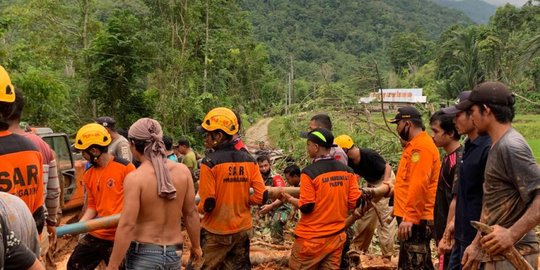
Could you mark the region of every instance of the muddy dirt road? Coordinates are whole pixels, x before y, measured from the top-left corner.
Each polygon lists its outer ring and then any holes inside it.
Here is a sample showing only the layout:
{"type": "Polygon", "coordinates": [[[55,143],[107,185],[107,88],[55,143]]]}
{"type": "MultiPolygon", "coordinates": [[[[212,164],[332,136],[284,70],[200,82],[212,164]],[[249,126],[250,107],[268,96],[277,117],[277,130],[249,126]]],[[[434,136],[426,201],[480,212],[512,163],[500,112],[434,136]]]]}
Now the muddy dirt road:
{"type": "Polygon", "coordinates": [[[262,119],[246,130],[244,138],[245,143],[251,148],[258,148],[260,140],[261,141],[265,142],[266,146],[270,146],[271,148],[270,142],[268,136],[268,126],[273,119],[274,118],[265,118],[262,119]]]}

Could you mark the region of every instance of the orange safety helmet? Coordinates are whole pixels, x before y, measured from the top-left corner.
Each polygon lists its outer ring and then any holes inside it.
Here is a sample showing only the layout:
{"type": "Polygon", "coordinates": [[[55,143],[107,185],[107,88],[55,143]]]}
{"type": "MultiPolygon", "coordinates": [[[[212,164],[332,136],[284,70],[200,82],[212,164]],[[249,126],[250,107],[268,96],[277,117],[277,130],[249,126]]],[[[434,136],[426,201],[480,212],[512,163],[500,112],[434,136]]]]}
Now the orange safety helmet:
{"type": "Polygon", "coordinates": [[[0,100],[1,102],[12,103],[15,101],[15,89],[11,82],[9,75],[5,69],[0,64],[0,100]]]}
{"type": "Polygon", "coordinates": [[[239,128],[238,119],[233,111],[227,108],[223,107],[219,107],[213,109],[207,113],[203,120],[201,124],[202,129],[206,131],[212,131],[221,130],[229,135],[233,135],[239,132],[239,128]]]}

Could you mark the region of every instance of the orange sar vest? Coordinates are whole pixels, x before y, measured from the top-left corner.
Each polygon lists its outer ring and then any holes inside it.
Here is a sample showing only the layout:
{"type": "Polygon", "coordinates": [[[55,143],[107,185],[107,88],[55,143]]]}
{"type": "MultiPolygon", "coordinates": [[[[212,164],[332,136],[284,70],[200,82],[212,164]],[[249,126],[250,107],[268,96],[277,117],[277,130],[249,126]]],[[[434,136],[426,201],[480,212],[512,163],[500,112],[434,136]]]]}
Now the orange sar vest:
{"type": "Polygon", "coordinates": [[[232,144],[208,154],[202,161],[200,171],[200,181],[199,188],[200,202],[197,209],[204,215],[201,221],[201,226],[206,230],[212,233],[222,235],[232,234],[248,230],[252,228],[252,219],[250,211],[250,205],[259,205],[263,203],[263,195],[266,189],[257,163],[247,152],[240,150],[236,150],[232,144]],[[206,211],[204,206],[207,199],[215,199],[215,207],[209,212],[206,211]],[[253,188],[254,192],[250,197],[250,188],[253,188]]]}
{"type": "Polygon", "coordinates": [[[30,140],[18,134],[15,134],[9,131],[0,131],[0,191],[9,193],[19,197],[24,201],[33,214],[44,204],[44,192],[42,158],[41,154],[30,140]]]}
{"type": "Polygon", "coordinates": [[[358,184],[358,176],[354,174],[351,168],[332,158],[317,160],[303,170],[300,179],[300,197],[298,205],[301,209],[303,205],[314,203],[314,208],[312,212],[307,214],[302,214],[295,230],[295,235],[302,238],[317,238],[330,236],[342,232],[345,227],[345,220],[348,214],[348,210],[356,207],[357,201],[361,194],[358,184]]]}

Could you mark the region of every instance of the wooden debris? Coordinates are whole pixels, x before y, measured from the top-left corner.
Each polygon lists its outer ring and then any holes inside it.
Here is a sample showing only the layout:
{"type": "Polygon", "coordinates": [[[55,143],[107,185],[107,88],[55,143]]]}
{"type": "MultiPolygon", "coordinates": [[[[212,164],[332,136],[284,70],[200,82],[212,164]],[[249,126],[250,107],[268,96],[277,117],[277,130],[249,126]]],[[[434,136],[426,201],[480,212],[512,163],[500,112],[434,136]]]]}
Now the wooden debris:
{"type": "Polygon", "coordinates": [[[270,262],[273,262],[279,265],[286,266],[288,263],[288,259],[290,255],[290,250],[270,250],[263,248],[255,247],[251,247],[250,252],[250,258],[252,265],[257,265],[270,262]]]}
{"type": "Polygon", "coordinates": [[[256,241],[252,243],[251,242],[251,246],[258,246],[256,245],[268,247],[275,250],[291,250],[291,246],[281,245],[277,245],[261,241],[256,241]]]}

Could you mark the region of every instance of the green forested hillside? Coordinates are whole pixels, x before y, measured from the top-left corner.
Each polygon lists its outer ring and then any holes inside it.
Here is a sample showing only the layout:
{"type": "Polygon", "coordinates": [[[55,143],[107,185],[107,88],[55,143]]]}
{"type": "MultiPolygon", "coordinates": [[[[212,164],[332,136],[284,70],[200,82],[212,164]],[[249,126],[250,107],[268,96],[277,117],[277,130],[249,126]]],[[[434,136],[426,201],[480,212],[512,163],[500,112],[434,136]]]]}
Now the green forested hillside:
{"type": "Polygon", "coordinates": [[[473,22],[462,13],[437,5],[431,1],[423,0],[398,1],[390,0],[345,0],[341,1],[325,0],[310,1],[302,0],[274,0],[270,1],[242,0],[240,5],[248,12],[254,27],[255,36],[266,43],[269,49],[272,63],[277,69],[288,70],[290,57],[294,59],[296,77],[301,79],[308,78],[334,81],[349,80],[356,75],[359,67],[362,63],[361,58],[382,53],[394,35],[405,32],[414,32],[429,39],[435,39],[448,27],[455,24],[465,25],[473,22]],[[322,79],[321,69],[330,69],[331,76],[322,79]]]}
{"type": "Polygon", "coordinates": [[[482,0],[433,0],[434,2],[443,6],[455,9],[461,11],[466,14],[469,18],[475,22],[484,24],[488,22],[490,17],[495,14],[496,8],[497,7],[482,0]]]}
{"type": "MultiPolygon", "coordinates": [[[[536,0],[521,8],[508,5],[498,8],[487,25],[473,25],[469,19],[459,11],[442,7],[430,0],[398,1],[339,1],[321,0],[317,1],[285,0],[266,1],[242,0],[242,7],[249,12],[256,37],[268,45],[271,63],[284,80],[292,64],[295,78],[292,102],[304,107],[313,105],[308,101],[314,97],[337,99],[352,106],[363,93],[382,87],[421,87],[428,96],[428,102],[444,103],[456,97],[459,92],[485,80],[499,80],[508,84],[519,94],[536,101],[540,96],[540,59],[538,47],[540,32],[540,1],[536,0]],[[377,63],[382,79],[380,83],[377,77],[375,65],[377,63]]],[[[524,110],[538,110],[538,106],[526,102],[518,107],[524,110]]],[[[469,0],[469,9],[482,8],[469,0]]]]}

